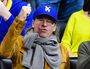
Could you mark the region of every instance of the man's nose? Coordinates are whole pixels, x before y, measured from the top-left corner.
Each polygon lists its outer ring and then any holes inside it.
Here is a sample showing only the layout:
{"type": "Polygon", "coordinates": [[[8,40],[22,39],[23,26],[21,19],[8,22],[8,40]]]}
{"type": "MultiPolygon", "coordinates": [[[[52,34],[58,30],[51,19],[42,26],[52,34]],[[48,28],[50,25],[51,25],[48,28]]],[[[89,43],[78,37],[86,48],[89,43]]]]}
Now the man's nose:
{"type": "Polygon", "coordinates": [[[43,26],[47,26],[47,21],[45,20],[44,19],[43,26]]]}

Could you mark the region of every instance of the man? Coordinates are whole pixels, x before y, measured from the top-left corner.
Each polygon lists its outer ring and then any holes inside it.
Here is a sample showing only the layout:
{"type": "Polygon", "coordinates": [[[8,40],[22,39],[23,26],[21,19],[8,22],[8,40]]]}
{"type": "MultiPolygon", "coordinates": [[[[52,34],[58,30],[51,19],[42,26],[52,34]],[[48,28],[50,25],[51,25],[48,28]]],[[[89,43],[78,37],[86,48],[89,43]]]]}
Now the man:
{"type": "Polygon", "coordinates": [[[61,55],[58,41],[55,33],[56,29],[56,23],[57,17],[56,10],[50,5],[46,5],[38,7],[34,14],[33,20],[34,19],[32,28],[33,26],[32,32],[31,30],[27,32],[27,33],[24,38],[23,40],[23,38],[20,34],[23,27],[24,26],[22,22],[21,24],[20,21],[17,21],[17,25],[16,25],[13,23],[10,27],[7,34],[6,35],[4,39],[1,44],[0,49],[1,56],[2,55],[7,58],[10,58],[12,61],[13,69],[21,69],[25,68],[36,69],[48,69],[46,65],[47,63],[48,65],[48,67],[51,68],[55,69],[59,69],[61,57],[60,55],[61,55]],[[38,50],[32,50],[34,49],[30,48],[34,46],[32,45],[35,44],[37,49],[38,50]],[[28,62],[25,62],[24,60],[26,59],[29,58],[28,62]],[[30,51],[32,52],[29,54],[24,54],[28,52],[25,51],[31,52],[30,51]],[[39,62],[42,65],[38,65],[39,62]],[[35,57],[32,58],[33,54],[35,57]],[[22,62],[22,58],[23,58],[23,62],[22,62]],[[39,61],[35,60],[38,59],[39,61]],[[34,53],[33,51],[34,51],[36,52],[34,53]],[[28,56],[30,57],[25,57],[28,56]],[[32,61],[30,60],[33,59],[32,61]],[[27,65],[24,64],[26,63],[27,65]],[[35,34],[35,38],[34,36],[35,34]],[[29,48],[30,50],[28,50],[29,48]],[[31,54],[31,56],[29,55],[31,54]],[[35,67],[34,65],[35,63],[35,67]],[[30,37],[31,36],[33,37],[30,37]],[[31,39],[32,38],[34,39],[31,39]],[[40,44],[37,44],[38,43],[40,44]],[[36,53],[38,54],[35,54],[36,53]],[[38,62],[35,62],[36,61],[38,62]],[[23,66],[22,64],[23,63],[23,66]]]}
{"type": "MultiPolygon", "coordinates": [[[[25,6],[29,3],[23,2],[21,1],[23,0],[2,0],[2,3],[4,4],[0,4],[0,6],[3,6],[1,7],[0,8],[0,43],[1,43],[8,30],[9,27],[12,23],[16,16],[18,16],[19,13],[23,5],[24,6],[25,6]],[[7,13],[5,17],[1,15],[4,13],[4,8],[6,7],[7,8],[6,11],[8,11],[12,14],[11,15],[8,19],[6,16],[10,15],[8,14],[7,13]]],[[[25,30],[29,27],[30,27],[32,22],[32,19],[33,11],[27,18],[26,20],[27,22],[22,32],[22,36],[23,35],[25,34],[25,30]]]]}

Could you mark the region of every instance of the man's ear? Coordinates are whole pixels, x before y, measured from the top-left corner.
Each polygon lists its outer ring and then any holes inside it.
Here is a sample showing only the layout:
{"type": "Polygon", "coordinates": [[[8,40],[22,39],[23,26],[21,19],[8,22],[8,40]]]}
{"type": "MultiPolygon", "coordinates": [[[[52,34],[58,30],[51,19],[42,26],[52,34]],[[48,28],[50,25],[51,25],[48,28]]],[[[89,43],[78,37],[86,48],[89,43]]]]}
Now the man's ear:
{"type": "Polygon", "coordinates": [[[34,28],[34,19],[32,22],[32,28],[34,28]]]}
{"type": "Polygon", "coordinates": [[[54,24],[53,32],[54,31],[56,31],[56,24],[54,24]]]}

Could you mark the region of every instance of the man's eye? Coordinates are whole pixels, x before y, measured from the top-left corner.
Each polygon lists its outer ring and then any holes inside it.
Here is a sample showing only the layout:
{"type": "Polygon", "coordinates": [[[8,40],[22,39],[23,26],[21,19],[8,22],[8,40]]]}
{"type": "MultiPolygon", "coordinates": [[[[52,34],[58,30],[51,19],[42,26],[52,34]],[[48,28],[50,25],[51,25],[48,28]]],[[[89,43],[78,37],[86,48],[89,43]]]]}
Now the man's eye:
{"type": "Polygon", "coordinates": [[[46,22],[53,24],[53,21],[49,20],[46,22]]]}
{"type": "Polygon", "coordinates": [[[43,21],[43,19],[39,19],[39,21],[43,21]]]}

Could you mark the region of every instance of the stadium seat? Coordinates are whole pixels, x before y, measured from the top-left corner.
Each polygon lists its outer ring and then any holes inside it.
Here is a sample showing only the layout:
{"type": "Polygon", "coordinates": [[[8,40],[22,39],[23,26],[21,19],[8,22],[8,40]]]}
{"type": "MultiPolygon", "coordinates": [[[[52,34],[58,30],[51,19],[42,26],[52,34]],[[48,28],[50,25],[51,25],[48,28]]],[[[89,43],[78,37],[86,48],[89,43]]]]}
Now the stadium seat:
{"type": "Polygon", "coordinates": [[[0,69],[12,69],[12,61],[9,59],[7,59],[2,56],[0,56],[0,69]]]}
{"type": "Polygon", "coordinates": [[[57,24],[59,31],[59,38],[61,42],[61,40],[66,26],[66,24],[63,20],[59,20],[58,19],[57,24]]]}
{"type": "Polygon", "coordinates": [[[74,58],[70,58],[70,69],[76,69],[77,63],[77,57],[72,57],[74,58]]]}

